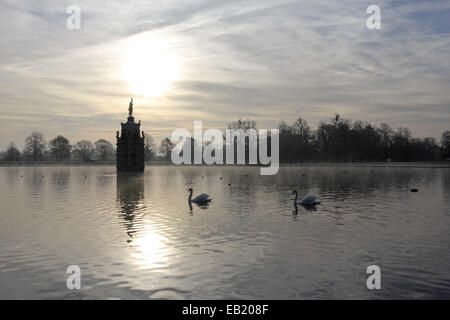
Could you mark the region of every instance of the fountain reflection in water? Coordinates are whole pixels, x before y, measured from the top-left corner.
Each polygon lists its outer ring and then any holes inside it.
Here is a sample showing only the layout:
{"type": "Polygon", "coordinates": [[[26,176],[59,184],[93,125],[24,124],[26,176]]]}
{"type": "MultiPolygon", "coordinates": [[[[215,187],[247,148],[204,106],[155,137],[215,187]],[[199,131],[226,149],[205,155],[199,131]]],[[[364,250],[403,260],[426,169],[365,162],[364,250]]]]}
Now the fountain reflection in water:
{"type": "Polygon", "coordinates": [[[166,257],[169,250],[166,238],[159,234],[154,223],[151,218],[150,211],[146,209],[144,201],[144,194],[145,177],[143,173],[120,173],[117,177],[117,202],[120,209],[119,215],[123,220],[123,224],[129,237],[127,241],[131,247],[138,249],[132,256],[140,267],[145,268],[153,268],[164,267],[167,259],[166,257]]]}
{"type": "Polygon", "coordinates": [[[0,167],[0,298],[59,299],[63,298],[184,299],[256,299],[261,298],[297,299],[449,298],[450,294],[450,217],[447,210],[450,205],[450,172],[449,168],[393,167],[332,167],[326,166],[282,167],[277,176],[260,176],[257,167],[161,166],[148,167],[142,174],[117,174],[115,166],[58,166],[0,167]],[[315,211],[293,207],[293,188],[303,194],[315,192],[323,202],[315,211]],[[366,289],[365,269],[372,264],[380,265],[382,272],[382,289],[378,293],[366,289]],[[82,291],[70,291],[65,287],[67,266],[73,264],[79,265],[82,272],[82,291]],[[194,204],[191,212],[187,202],[188,188],[210,194],[214,199],[206,210],[194,204]],[[418,188],[420,193],[411,193],[410,188],[418,188]]]}

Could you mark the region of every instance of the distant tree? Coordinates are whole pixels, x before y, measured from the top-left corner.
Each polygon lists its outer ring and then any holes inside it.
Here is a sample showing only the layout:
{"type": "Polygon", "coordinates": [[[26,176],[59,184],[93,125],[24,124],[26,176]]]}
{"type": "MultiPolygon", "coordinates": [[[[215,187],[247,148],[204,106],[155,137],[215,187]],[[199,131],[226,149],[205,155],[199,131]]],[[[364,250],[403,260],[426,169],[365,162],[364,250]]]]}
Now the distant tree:
{"type": "Polygon", "coordinates": [[[24,153],[31,154],[33,159],[33,161],[42,160],[42,156],[46,146],[46,142],[45,141],[42,133],[36,132],[32,132],[32,134],[26,138],[25,143],[24,153]]]}
{"type": "Polygon", "coordinates": [[[323,121],[321,121],[318,128],[315,133],[316,143],[316,148],[320,153],[322,159],[329,161],[332,159],[332,149],[334,129],[334,126],[323,121]]]}
{"type": "Polygon", "coordinates": [[[444,159],[446,159],[450,158],[450,131],[445,131],[442,135],[440,142],[441,142],[441,148],[444,159]]]}
{"type": "Polygon", "coordinates": [[[304,119],[300,117],[294,122],[293,126],[294,132],[298,137],[298,139],[300,143],[300,145],[307,145],[310,143],[311,135],[311,131],[310,127],[305,119],[304,119]]]}
{"type": "Polygon", "coordinates": [[[296,120],[295,120],[292,126],[293,130],[293,134],[295,135],[295,155],[297,159],[302,161],[306,160],[310,160],[314,155],[315,151],[314,152],[314,147],[312,143],[314,136],[308,123],[305,119],[300,117],[296,120]]]}
{"type": "MultiPolygon", "coordinates": [[[[249,119],[243,119],[239,118],[238,120],[230,122],[227,127],[228,129],[239,130],[239,129],[245,132],[250,129],[257,129],[256,121],[249,119]]],[[[233,142],[233,146],[226,145],[225,149],[224,160],[226,159],[226,152],[233,147],[234,149],[234,162],[237,163],[238,154],[237,156],[238,147],[237,142],[238,136],[240,140],[241,138],[239,131],[235,132],[235,136],[233,142]]],[[[249,142],[249,138],[246,138],[244,142],[245,159],[244,162],[249,164],[249,149],[250,151],[249,142]]]]}
{"type": "Polygon", "coordinates": [[[397,161],[407,161],[411,160],[412,156],[412,133],[408,128],[404,127],[399,127],[397,131],[396,131],[394,135],[392,149],[393,147],[393,158],[397,161]]]}
{"type": "Polygon", "coordinates": [[[52,157],[59,161],[70,158],[72,146],[70,144],[69,140],[64,137],[60,135],[49,141],[49,145],[50,153],[52,157]]]}
{"type": "MultiPolygon", "coordinates": [[[[328,121],[321,121],[316,131],[312,131],[305,119],[299,118],[291,124],[281,121],[279,125],[279,148],[280,162],[291,162],[315,160],[326,161],[380,161],[384,160],[403,161],[438,161],[441,157],[450,158],[450,131],[445,132],[441,139],[441,147],[438,146],[436,140],[430,136],[424,139],[415,138],[407,127],[400,127],[395,131],[387,124],[382,123],[379,127],[364,121],[351,121],[336,114],[328,121]]],[[[256,128],[253,121],[240,119],[229,124],[227,128],[240,129],[256,128]]],[[[266,141],[270,144],[270,138],[266,141]]]]}
{"type": "Polygon", "coordinates": [[[386,123],[382,123],[378,129],[380,136],[380,158],[384,160],[391,159],[392,157],[392,146],[393,142],[394,132],[391,127],[387,124],[386,123]]]}
{"type": "Polygon", "coordinates": [[[236,121],[230,122],[227,127],[230,129],[241,129],[245,131],[249,129],[256,129],[256,121],[249,119],[241,119],[241,118],[236,121]]]}
{"type": "Polygon", "coordinates": [[[81,140],[74,145],[73,148],[72,155],[73,153],[74,158],[79,159],[85,161],[91,161],[94,154],[94,148],[93,144],[89,141],[85,140],[81,140]]]}
{"type": "Polygon", "coordinates": [[[433,137],[427,137],[423,140],[424,150],[421,161],[422,160],[429,161],[433,161],[440,160],[440,149],[435,138],[433,137]]]}
{"type": "Polygon", "coordinates": [[[95,151],[97,158],[98,159],[104,161],[114,155],[115,151],[113,145],[109,142],[103,139],[101,139],[95,142],[95,151]]]}
{"type": "Polygon", "coordinates": [[[159,150],[160,152],[167,161],[169,161],[171,158],[171,152],[175,145],[173,144],[169,138],[166,138],[162,140],[161,143],[159,150]]]}
{"type": "Polygon", "coordinates": [[[437,145],[436,139],[433,137],[426,137],[424,140],[425,145],[430,146],[428,147],[433,147],[437,145]]]}
{"type": "Polygon", "coordinates": [[[202,147],[198,141],[191,137],[187,137],[183,142],[181,146],[180,157],[184,155],[183,151],[186,150],[190,150],[190,163],[194,165],[195,159],[195,154],[198,150],[201,154],[203,152],[202,147]]]}
{"type": "Polygon", "coordinates": [[[335,114],[334,118],[331,119],[331,123],[333,127],[331,139],[331,156],[334,161],[346,161],[350,160],[351,151],[352,143],[351,121],[347,119],[342,118],[339,114],[335,114]]]}
{"type": "Polygon", "coordinates": [[[380,160],[382,157],[381,134],[377,128],[373,126],[369,123],[361,121],[354,121],[351,130],[351,135],[350,146],[348,147],[348,151],[350,154],[351,161],[367,161],[380,160]]]}
{"type": "Polygon", "coordinates": [[[19,161],[20,159],[20,152],[15,146],[13,142],[11,142],[7,148],[6,152],[5,153],[5,160],[8,161],[19,161]]]}
{"type": "Polygon", "coordinates": [[[286,121],[282,120],[279,124],[278,128],[279,130],[280,148],[279,153],[281,161],[286,162],[292,162],[297,161],[296,156],[297,156],[296,147],[296,138],[294,132],[294,128],[287,123],[286,121]]]}
{"type": "Polygon", "coordinates": [[[152,161],[155,156],[155,145],[153,137],[150,134],[146,133],[144,143],[144,149],[145,161],[152,161]]]}
{"type": "Polygon", "coordinates": [[[43,153],[43,160],[50,160],[54,159],[50,152],[51,151],[47,148],[46,148],[43,153]]]}

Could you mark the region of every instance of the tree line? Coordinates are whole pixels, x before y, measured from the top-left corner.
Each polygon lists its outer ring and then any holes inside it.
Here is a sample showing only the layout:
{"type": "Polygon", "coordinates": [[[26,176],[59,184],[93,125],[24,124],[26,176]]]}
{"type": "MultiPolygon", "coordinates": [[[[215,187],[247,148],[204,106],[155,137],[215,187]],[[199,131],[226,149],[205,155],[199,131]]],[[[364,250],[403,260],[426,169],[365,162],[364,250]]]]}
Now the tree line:
{"type": "MultiPolygon", "coordinates": [[[[413,137],[412,133],[407,127],[400,127],[395,130],[385,123],[377,126],[367,122],[348,120],[336,113],[329,121],[321,121],[316,129],[312,129],[306,120],[300,117],[290,124],[285,121],[279,122],[279,150],[280,162],[285,163],[308,162],[342,162],[397,161],[441,161],[450,159],[450,130],[443,133],[439,141],[432,137],[421,138],[413,137]]],[[[239,119],[228,124],[227,129],[257,129],[256,121],[248,119],[239,119]]],[[[166,137],[161,143],[160,154],[169,162],[172,149],[176,146],[166,137]]],[[[191,145],[191,158],[195,148],[202,148],[197,141],[191,138],[183,142],[191,145]]],[[[267,140],[268,150],[271,150],[271,140],[270,135],[267,140]]],[[[248,141],[246,141],[246,163],[248,163],[248,141]]],[[[227,146],[225,146],[223,154],[225,159],[227,146]]],[[[233,154],[236,156],[236,146],[233,154]]]]}
{"type": "MultiPolygon", "coordinates": [[[[411,131],[405,127],[400,127],[395,130],[389,125],[384,123],[378,126],[362,121],[354,121],[343,118],[336,113],[329,121],[321,121],[315,130],[311,128],[306,120],[300,117],[290,124],[285,121],[279,122],[279,148],[280,162],[287,163],[320,161],[325,162],[408,161],[437,161],[450,159],[450,130],[443,133],[439,141],[432,137],[420,138],[413,137],[411,131]]],[[[103,161],[114,160],[116,151],[113,145],[105,139],[99,139],[95,143],[85,140],[79,141],[72,145],[69,140],[61,135],[56,136],[47,143],[42,133],[33,132],[25,140],[25,148],[20,152],[11,141],[5,152],[0,152],[0,159],[6,161],[78,160],[83,161],[103,161]]],[[[158,150],[151,135],[145,134],[145,161],[160,160],[170,161],[172,151],[175,146],[169,138],[163,138],[158,150]]],[[[239,119],[228,124],[227,129],[257,129],[256,121],[248,119],[239,119]]],[[[205,147],[206,145],[200,146],[193,138],[185,142],[190,144],[192,149],[205,147]]],[[[268,150],[270,150],[270,137],[267,138],[268,150]]],[[[224,149],[224,158],[227,153],[224,149]]]]}
{"type": "MultiPolygon", "coordinates": [[[[93,143],[87,140],[81,140],[72,145],[68,139],[61,135],[59,135],[47,142],[41,132],[32,132],[25,140],[24,150],[20,151],[11,141],[5,152],[0,152],[0,159],[4,161],[64,161],[68,160],[91,161],[110,161],[115,160],[116,150],[114,146],[108,141],[104,139],[100,139],[93,143]]],[[[145,155],[147,161],[151,160],[155,154],[153,140],[151,136],[147,135],[145,141],[145,155]]]]}
{"type": "Polygon", "coordinates": [[[280,159],[284,162],[311,161],[358,162],[373,161],[438,161],[450,158],[450,131],[443,132],[439,143],[434,137],[418,138],[414,137],[409,129],[405,127],[400,127],[395,130],[389,125],[384,123],[377,127],[371,123],[360,121],[353,121],[343,118],[339,114],[335,114],[329,121],[321,121],[316,130],[312,130],[305,119],[300,117],[290,124],[283,121],[279,124],[280,140],[280,159]]]}

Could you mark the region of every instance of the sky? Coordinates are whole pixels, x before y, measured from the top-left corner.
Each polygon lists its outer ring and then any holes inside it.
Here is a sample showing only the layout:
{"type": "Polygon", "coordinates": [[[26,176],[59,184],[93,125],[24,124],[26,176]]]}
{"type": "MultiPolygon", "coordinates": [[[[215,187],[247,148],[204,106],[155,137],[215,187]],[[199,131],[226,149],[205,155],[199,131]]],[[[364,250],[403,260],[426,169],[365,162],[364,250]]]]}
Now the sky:
{"type": "Polygon", "coordinates": [[[388,123],[393,127],[408,126],[417,137],[438,137],[450,128],[450,1],[429,0],[366,1],[362,0],[320,1],[254,0],[202,0],[54,1],[26,1],[0,0],[0,149],[4,150],[11,140],[21,148],[27,135],[34,131],[42,131],[47,141],[61,133],[73,143],[83,139],[94,141],[103,138],[114,143],[115,133],[126,120],[130,98],[134,98],[134,117],[142,122],[142,129],[159,141],[177,128],[192,129],[194,120],[202,120],[204,128],[224,128],[228,123],[241,117],[255,119],[259,128],[276,128],[281,119],[291,123],[301,115],[314,129],[321,120],[329,120],[336,112],[347,118],[367,121],[375,124],[388,123]],[[368,6],[374,4],[381,8],[381,29],[369,30],[366,25],[368,6]],[[81,27],[75,30],[67,29],[67,19],[73,15],[66,9],[71,5],[79,6],[81,27]]]}

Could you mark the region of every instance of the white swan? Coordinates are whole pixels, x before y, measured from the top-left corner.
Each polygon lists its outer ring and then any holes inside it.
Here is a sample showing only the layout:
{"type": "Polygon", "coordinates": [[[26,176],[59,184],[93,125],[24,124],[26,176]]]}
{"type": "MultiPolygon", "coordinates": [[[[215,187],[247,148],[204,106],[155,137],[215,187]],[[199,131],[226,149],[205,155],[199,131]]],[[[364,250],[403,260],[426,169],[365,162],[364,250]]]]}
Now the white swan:
{"type": "Polygon", "coordinates": [[[199,195],[193,199],[192,198],[193,189],[191,188],[190,187],[188,191],[189,193],[188,202],[191,203],[203,204],[206,203],[211,202],[212,198],[210,198],[208,194],[203,193],[199,195]]]}
{"type": "Polygon", "coordinates": [[[318,200],[317,196],[312,194],[308,195],[302,199],[303,200],[298,201],[298,192],[295,190],[291,193],[295,194],[294,204],[298,204],[306,206],[316,205],[320,204],[320,200],[318,200]]]}

